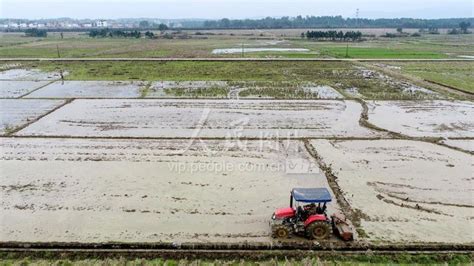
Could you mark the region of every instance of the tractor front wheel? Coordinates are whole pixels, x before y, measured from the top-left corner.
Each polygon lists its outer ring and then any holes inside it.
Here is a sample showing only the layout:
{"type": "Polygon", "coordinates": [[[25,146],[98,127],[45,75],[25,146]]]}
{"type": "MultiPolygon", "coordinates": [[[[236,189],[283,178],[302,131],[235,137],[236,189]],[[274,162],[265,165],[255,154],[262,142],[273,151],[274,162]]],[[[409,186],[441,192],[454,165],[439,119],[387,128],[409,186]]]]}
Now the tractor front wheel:
{"type": "Polygon", "coordinates": [[[273,236],[277,238],[288,238],[290,233],[287,227],[283,225],[278,225],[274,227],[272,231],[273,231],[273,236]]]}
{"type": "Polygon", "coordinates": [[[323,240],[328,238],[330,233],[330,228],[328,223],[320,221],[318,221],[311,223],[306,229],[306,234],[309,239],[323,240]]]}

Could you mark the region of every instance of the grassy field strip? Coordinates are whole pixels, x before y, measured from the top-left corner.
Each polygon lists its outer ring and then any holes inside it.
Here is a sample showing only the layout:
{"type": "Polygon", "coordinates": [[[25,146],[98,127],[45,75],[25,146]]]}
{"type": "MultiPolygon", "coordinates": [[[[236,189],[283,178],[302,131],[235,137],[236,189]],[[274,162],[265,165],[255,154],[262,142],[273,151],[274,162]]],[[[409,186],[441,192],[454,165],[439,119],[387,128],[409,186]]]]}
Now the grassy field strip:
{"type": "Polygon", "coordinates": [[[453,89],[450,87],[428,81],[420,77],[412,75],[412,74],[404,72],[398,72],[385,67],[381,67],[371,64],[364,64],[361,60],[360,63],[363,66],[388,75],[398,79],[406,80],[416,85],[430,89],[434,91],[447,93],[450,96],[454,96],[456,99],[456,95],[466,97],[469,99],[474,99],[472,95],[463,90],[459,89],[453,89]]]}
{"type": "Polygon", "coordinates": [[[217,58],[213,57],[203,58],[175,58],[171,57],[167,58],[115,58],[102,58],[98,57],[94,58],[49,58],[37,57],[23,58],[0,58],[0,61],[49,61],[53,62],[58,61],[110,61],[212,61],[266,61],[270,62],[275,61],[293,61],[338,62],[377,62],[381,61],[390,62],[472,62],[474,59],[466,58],[434,58],[436,59],[422,58],[415,59],[407,58],[365,58],[257,58],[217,58]]]}

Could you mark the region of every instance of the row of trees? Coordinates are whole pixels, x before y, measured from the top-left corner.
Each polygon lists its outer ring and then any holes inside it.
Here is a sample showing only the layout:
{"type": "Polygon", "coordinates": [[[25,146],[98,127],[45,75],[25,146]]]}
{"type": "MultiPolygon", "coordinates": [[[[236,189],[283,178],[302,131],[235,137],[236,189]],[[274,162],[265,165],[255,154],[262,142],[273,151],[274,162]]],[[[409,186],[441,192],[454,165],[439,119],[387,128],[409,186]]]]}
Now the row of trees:
{"type": "Polygon", "coordinates": [[[143,29],[150,29],[148,28],[158,29],[160,31],[165,31],[169,29],[167,25],[162,23],[161,24],[151,23],[145,20],[139,22],[139,27],[143,29]]]}
{"type": "MultiPolygon", "coordinates": [[[[132,31],[113,30],[105,29],[94,29],[89,32],[89,37],[98,38],[103,38],[108,37],[115,38],[113,37],[120,38],[139,38],[143,37],[141,32],[136,30],[132,31]]],[[[148,38],[155,38],[155,34],[150,31],[146,31],[148,32],[145,32],[144,36],[148,38]]]]}
{"type": "Polygon", "coordinates": [[[406,28],[451,28],[456,27],[463,21],[474,23],[474,18],[460,18],[438,19],[421,19],[405,18],[383,19],[345,18],[341,16],[305,16],[307,17],[298,16],[296,17],[287,17],[275,18],[269,17],[260,19],[231,20],[226,18],[219,20],[210,20],[203,23],[203,28],[302,28],[309,27],[332,28],[395,28],[399,27],[406,28]]]}
{"type": "Polygon", "coordinates": [[[447,34],[469,34],[469,27],[472,25],[470,24],[472,23],[463,21],[464,22],[459,23],[459,29],[455,28],[453,28],[447,32],[449,33],[447,34]]]}
{"type": "Polygon", "coordinates": [[[303,38],[305,37],[309,39],[317,40],[346,41],[350,40],[353,41],[358,41],[362,39],[362,33],[359,31],[348,31],[344,33],[343,31],[307,31],[306,33],[302,33],[301,36],[303,38]]]}
{"type": "Polygon", "coordinates": [[[33,29],[29,29],[25,30],[25,36],[30,37],[47,37],[47,32],[48,31],[35,28],[31,28],[33,29]]]}

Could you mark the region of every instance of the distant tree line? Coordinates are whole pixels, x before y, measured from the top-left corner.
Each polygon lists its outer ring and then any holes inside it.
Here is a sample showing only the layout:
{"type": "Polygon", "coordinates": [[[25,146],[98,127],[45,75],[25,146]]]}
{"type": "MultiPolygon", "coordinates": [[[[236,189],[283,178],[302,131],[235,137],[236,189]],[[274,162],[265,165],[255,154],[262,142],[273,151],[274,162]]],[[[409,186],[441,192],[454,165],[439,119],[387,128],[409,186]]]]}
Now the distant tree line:
{"type": "Polygon", "coordinates": [[[30,37],[47,37],[47,32],[48,31],[35,28],[31,28],[33,29],[29,29],[25,30],[25,36],[30,37]]]}
{"type": "MultiPolygon", "coordinates": [[[[103,38],[108,37],[115,38],[113,37],[120,38],[139,38],[143,37],[141,32],[136,30],[130,31],[117,30],[103,29],[94,29],[89,32],[89,36],[95,38],[103,38]]],[[[155,35],[151,32],[147,32],[146,31],[145,36],[151,38],[155,35]]]]}
{"type": "Polygon", "coordinates": [[[351,41],[357,41],[361,40],[363,34],[359,31],[348,31],[344,33],[343,31],[307,31],[306,33],[302,33],[301,35],[302,37],[306,37],[308,39],[317,40],[346,41],[350,40],[351,41]]]}
{"type": "Polygon", "coordinates": [[[268,17],[261,19],[241,19],[231,20],[226,18],[219,20],[209,20],[203,22],[203,28],[244,28],[248,29],[253,28],[305,28],[309,27],[328,28],[409,28],[450,28],[457,27],[462,22],[474,24],[474,18],[459,18],[437,19],[423,19],[405,18],[383,19],[349,18],[344,18],[341,16],[305,16],[307,17],[298,16],[296,17],[286,17],[276,18],[268,17]]]}
{"type": "Polygon", "coordinates": [[[151,23],[145,20],[139,22],[139,27],[143,29],[153,28],[154,29],[158,29],[160,31],[165,31],[169,29],[167,25],[162,23],[160,24],[151,23]]]}

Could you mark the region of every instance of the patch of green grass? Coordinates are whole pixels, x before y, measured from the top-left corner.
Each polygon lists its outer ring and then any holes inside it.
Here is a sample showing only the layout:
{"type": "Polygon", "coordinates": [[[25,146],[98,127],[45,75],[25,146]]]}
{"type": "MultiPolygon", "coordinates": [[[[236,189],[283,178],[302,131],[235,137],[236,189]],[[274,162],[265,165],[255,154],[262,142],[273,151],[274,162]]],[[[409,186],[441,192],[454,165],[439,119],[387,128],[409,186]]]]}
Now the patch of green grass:
{"type": "Polygon", "coordinates": [[[335,81],[332,85],[340,91],[343,91],[348,88],[357,88],[359,94],[361,94],[363,99],[374,100],[422,100],[439,99],[444,98],[444,95],[438,94],[430,94],[419,91],[411,92],[408,90],[404,90],[401,83],[393,83],[378,79],[371,79],[356,78],[352,79],[347,79],[335,81]]]}
{"type": "Polygon", "coordinates": [[[304,99],[317,98],[317,94],[310,93],[300,88],[264,87],[255,87],[251,88],[247,88],[239,92],[239,97],[269,97],[277,99],[304,99]]]}
{"type": "Polygon", "coordinates": [[[73,80],[145,80],[149,81],[164,80],[186,81],[199,80],[253,81],[273,81],[278,82],[289,81],[313,81],[322,78],[338,78],[337,73],[333,70],[342,71],[351,69],[351,65],[343,62],[238,62],[208,62],[186,61],[162,62],[105,62],[41,62],[30,65],[46,71],[56,71],[61,69],[70,72],[66,79],[73,80]]]}
{"type": "MultiPolygon", "coordinates": [[[[426,59],[437,59],[450,57],[448,55],[436,52],[408,49],[377,48],[349,47],[348,52],[348,58],[366,58],[387,59],[394,58],[417,59],[423,58],[426,59]]],[[[339,58],[346,58],[346,47],[325,47],[320,50],[321,55],[325,56],[323,55],[339,58]]]]}
{"type": "Polygon", "coordinates": [[[430,62],[405,62],[399,63],[389,63],[392,65],[401,67],[402,72],[431,81],[454,87],[458,89],[474,93],[474,62],[438,62],[434,63],[430,62]]]}

